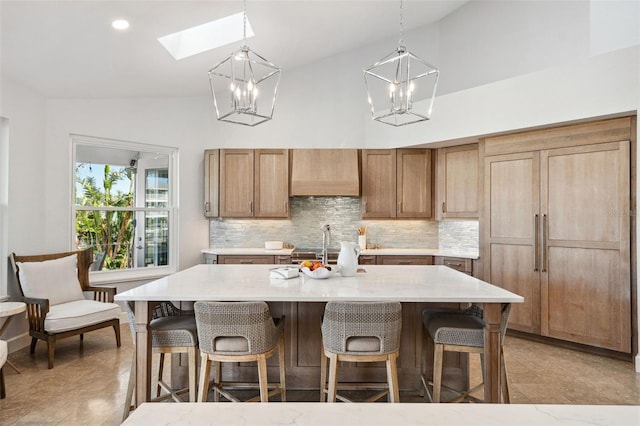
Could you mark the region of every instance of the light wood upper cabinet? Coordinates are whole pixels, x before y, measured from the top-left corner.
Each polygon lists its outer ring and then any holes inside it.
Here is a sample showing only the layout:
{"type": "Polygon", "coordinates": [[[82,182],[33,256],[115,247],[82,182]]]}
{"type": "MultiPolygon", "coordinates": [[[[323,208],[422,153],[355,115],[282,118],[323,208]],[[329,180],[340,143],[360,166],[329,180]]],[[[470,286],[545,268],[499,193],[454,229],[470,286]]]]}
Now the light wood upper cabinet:
{"type": "Polygon", "coordinates": [[[255,151],[255,171],[254,194],[255,208],[254,217],[261,218],[284,218],[289,217],[289,183],[288,179],[289,157],[289,151],[285,149],[260,149],[255,151]]]}
{"type": "Polygon", "coordinates": [[[432,217],[432,165],[431,150],[427,149],[398,149],[396,153],[396,218],[428,219],[432,217]]]}
{"type": "Polygon", "coordinates": [[[455,147],[441,148],[437,150],[436,177],[437,186],[436,191],[436,219],[479,219],[479,155],[478,144],[469,144],[455,147]]]}
{"type": "Polygon", "coordinates": [[[362,218],[414,218],[427,219],[432,217],[432,184],[431,151],[427,149],[404,149],[392,150],[385,149],[381,150],[362,150],[362,218]]]}
{"type": "Polygon", "coordinates": [[[383,149],[381,150],[362,150],[362,194],[361,198],[362,206],[362,218],[396,218],[396,150],[383,149]]]}
{"type": "Polygon", "coordinates": [[[218,217],[219,213],[219,150],[215,149],[210,150],[205,150],[204,155],[204,213],[205,217],[218,217]]]}
{"type": "MultiPolygon", "coordinates": [[[[484,202],[482,242],[485,266],[485,280],[521,295],[526,301],[513,307],[509,323],[510,328],[630,354],[631,343],[630,200],[630,145],[628,141],[603,143],[607,138],[616,139],[620,136],[611,133],[611,120],[598,126],[593,123],[538,131],[513,136],[517,147],[520,140],[541,141],[548,135],[548,143],[538,143],[548,149],[488,156],[484,158],[484,202]]],[[[503,152],[514,147],[509,144],[507,135],[486,141],[485,152],[503,152]]],[[[630,138],[629,125],[625,137],[630,138]]]]}
{"type": "Polygon", "coordinates": [[[288,217],[288,150],[281,150],[221,149],[220,154],[220,217],[246,218],[259,217],[267,218],[288,217]]]}

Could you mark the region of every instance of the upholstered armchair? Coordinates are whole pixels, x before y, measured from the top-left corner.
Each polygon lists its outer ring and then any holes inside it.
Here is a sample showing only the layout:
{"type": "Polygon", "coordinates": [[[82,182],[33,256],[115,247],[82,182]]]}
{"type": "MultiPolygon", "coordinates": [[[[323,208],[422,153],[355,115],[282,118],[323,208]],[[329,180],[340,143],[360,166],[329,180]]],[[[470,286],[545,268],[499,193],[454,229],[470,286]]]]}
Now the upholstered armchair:
{"type": "Polygon", "coordinates": [[[92,287],[89,282],[89,269],[93,259],[93,249],[51,254],[19,256],[12,252],[11,259],[23,299],[27,306],[27,313],[29,325],[29,333],[32,338],[30,350],[33,355],[38,339],[46,341],[48,348],[48,368],[53,368],[55,345],[57,339],[78,335],[83,339],[84,333],[106,327],[113,327],[115,333],[117,346],[121,346],[119,318],[121,307],[112,301],[117,289],[113,287],[92,287]],[[93,300],[85,299],[84,292],[93,292],[93,300]]]}

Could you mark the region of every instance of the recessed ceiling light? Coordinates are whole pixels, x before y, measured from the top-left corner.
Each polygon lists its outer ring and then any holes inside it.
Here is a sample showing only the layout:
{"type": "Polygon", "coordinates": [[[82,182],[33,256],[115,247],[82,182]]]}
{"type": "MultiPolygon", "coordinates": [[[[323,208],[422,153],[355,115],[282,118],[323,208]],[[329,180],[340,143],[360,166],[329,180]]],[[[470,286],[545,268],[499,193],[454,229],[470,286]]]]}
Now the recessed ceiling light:
{"type": "Polygon", "coordinates": [[[123,19],[117,19],[112,22],[112,27],[115,29],[120,30],[124,30],[128,29],[130,25],[128,21],[123,19]]]}
{"type": "MultiPolygon", "coordinates": [[[[179,60],[212,49],[242,40],[243,38],[243,23],[244,13],[240,12],[226,17],[158,38],[158,40],[169,52],[176,60],[179,60]]],[[[246,38],[254,36],[254,34],[247,17],[246,26],[246,38]]]]}

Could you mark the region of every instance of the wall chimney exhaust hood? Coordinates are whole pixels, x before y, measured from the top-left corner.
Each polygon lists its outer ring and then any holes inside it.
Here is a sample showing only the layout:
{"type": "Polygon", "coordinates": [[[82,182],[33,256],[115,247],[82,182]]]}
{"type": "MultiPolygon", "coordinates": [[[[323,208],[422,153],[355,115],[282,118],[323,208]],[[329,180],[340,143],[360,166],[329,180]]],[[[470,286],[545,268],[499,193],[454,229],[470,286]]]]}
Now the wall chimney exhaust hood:
{"type": "Polygon", "coordinates": [[[358,149],[292,149],[291,154],[291,163],[290,196],[360,196],[358,149]]]}

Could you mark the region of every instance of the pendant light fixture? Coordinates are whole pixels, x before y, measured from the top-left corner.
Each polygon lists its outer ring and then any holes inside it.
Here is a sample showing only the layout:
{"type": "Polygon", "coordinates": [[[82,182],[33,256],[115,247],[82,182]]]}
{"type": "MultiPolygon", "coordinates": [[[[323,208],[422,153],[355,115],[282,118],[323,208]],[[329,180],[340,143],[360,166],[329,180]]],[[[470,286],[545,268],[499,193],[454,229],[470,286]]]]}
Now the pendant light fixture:
{"type": "Polygon", "coordinates": [[[243,0],[243,43],[240,49],[236,51],[209,70],[209,76],[216,114],[218,120],[249,126],[253,126],[272,119],[280,77],[281,69],[249,48],[246,41],[246,0],[243,0]]]}
{"type": "Polygon", "coordinates": [[[403,0],[400,0],[400,36],[397,49],[370,66],[364,69],[364,76],[371,112],[374,120],[394,126],[402,126],[430,119],[439,75],[438,69],[408,51],[404,45],[403,0]]]}

